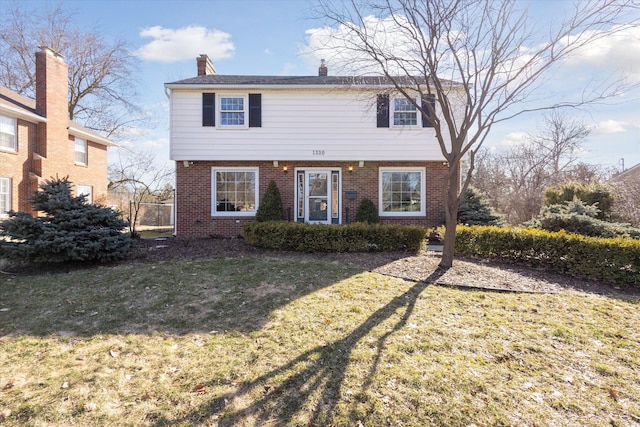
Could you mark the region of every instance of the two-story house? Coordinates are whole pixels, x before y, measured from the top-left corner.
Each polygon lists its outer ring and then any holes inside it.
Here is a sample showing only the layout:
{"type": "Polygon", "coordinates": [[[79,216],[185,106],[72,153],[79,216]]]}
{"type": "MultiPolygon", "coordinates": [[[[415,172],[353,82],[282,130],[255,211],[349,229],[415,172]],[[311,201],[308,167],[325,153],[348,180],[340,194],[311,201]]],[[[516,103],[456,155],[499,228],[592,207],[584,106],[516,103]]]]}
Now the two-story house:
{"type": "MultiPolygon", "coordinates": [[[[382,224],[412,224],[432,227],[443,223],[445,177],[447,166],[436,139],[433,127],[407,99],[393,91],[393,87],[385,78],[369,76],[354,77],[330,76],[323,61],[317,76],[262,76],[217,74],[207,56],[202,54],[197,60],[197,77],[165,84],[170,96],[170,156],[176,163],[176,232],[177,236],[238,235],[244,222],[252,221],[269,182],[274,179],[280,191],[284,208],[283,219],[302,222],[336,224],[353,222],[359,204],[366,197],[377,205],[382,224]]],[[[435,105],[433,97],[414,101],[435,105]]]]}
{"type": "Polygon", "coordinates": [[[68,101],[68,67],[60,55],[51,49],[44,47],[36,54],[36,80],[35,101],[22,96],[0,85],[0,218],[5,217],[10,210],[33,213],[28,200],[31,193],[37,190],[40,184],[51,177],[68,177],[75,187],[76,194],[86,194],[90,202],[106,202],[107,188],[107,147],[114,144],[95,132],[69,120],[68,101]]]}

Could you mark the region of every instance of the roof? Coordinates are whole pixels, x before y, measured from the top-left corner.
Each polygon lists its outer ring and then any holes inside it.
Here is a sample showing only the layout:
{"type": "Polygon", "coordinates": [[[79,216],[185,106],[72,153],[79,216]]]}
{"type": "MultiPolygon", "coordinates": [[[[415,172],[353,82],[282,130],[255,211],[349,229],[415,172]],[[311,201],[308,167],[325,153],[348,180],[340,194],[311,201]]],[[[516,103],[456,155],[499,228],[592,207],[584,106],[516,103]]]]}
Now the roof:
{"type": "MultiPolygon", "coordinates": [[[[213,74],[204,75],[168,83],[164,86],[171,88],[194,88],[207,86],[234,87],[310,87],[314,88],[331,87],[393,87],[391,80],[382,76],[296,76],[244,75],[230,75],[213,74]]],[[[397,78],[401,84],[410,87],[414,87],[418,84],[424,85],[424,77],[415,77],[401,76],[397,78]]]]}
{"type": "Polygon", "coordinates": [[[640,164],[638,164],[616,175],[610,179],[610,182],[620,182],[624,181],[628,179],[640,178],[640,164]]]}
{"type": "Polygon", "coordinates": [[[0,86],[0,111],[26,120],[45,121],[47,119],[37,113],[35,107],[35,101],[21,95],[3,86],[0,86]]]}
{"type": "MultiPolygon", "coordinates": [[[[37,112],[35,101],[29,98],[23,96],[3,86],[0,86],[0,112],[11,116],[34,122],[47,122],[47,118],[37,112]]],[[[83,126],[73,121],[69,120],[68,126],[69,130],[72,135],[84,138],[103,145],[111,146],[116,145],[108,139],[94,131],[83,126]]]]}

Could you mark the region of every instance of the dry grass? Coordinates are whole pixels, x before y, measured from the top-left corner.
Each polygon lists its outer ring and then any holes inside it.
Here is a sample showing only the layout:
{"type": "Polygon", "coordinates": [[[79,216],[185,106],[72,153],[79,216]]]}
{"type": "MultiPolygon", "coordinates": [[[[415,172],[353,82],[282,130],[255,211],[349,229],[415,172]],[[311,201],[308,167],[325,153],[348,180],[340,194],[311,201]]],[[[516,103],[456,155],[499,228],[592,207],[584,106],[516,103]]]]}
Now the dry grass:
{"type": "Polygon", "coordinates": [[[414,282],[370,272],[339,262],[300,257],[227,259],[155,263],[76,271],[67,274],[0,277],[0,423],[7,425],[220,425],[453,426],[484,425],[631,426],[640,423],[640,312],[637,299],[596,295],[572,291],[553,294],[525,294],[456,289],[428,284],[439,281],[440,274],[435,270],[426,282],[414,282]]]}

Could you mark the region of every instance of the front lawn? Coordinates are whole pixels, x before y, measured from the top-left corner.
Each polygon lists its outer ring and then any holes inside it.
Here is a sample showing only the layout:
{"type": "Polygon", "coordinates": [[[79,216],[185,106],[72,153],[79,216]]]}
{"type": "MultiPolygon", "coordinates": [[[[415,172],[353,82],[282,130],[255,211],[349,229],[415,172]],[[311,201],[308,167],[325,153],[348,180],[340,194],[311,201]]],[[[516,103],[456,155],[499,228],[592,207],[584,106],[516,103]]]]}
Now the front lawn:
{"type": "Polygon", "coordinates": [[[506,293],[448,288],[429,284],[439,279],[436,271],[424,282],[414,282],[363,271],[351,265],[308,258],[248,258],[166,262],[80,270],[64,274],[27,276],[0,275],[0,425],[110,425],[155,426],[169,425],[422,426],[517,425],[598,426],[609,425],[630,426],[640,423],[640,301],[575,292],[552,294],[506,293]]]}

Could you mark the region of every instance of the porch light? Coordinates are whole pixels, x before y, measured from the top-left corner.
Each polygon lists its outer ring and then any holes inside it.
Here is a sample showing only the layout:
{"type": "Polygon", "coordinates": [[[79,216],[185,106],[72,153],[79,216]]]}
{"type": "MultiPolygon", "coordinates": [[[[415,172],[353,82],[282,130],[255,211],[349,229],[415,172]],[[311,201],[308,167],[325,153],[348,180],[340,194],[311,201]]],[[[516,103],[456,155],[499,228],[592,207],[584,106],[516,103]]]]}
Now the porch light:
{"type": "Polygon", "coordinates": [[[289,166],[285,165],[284,164],[283,169],[284,174],[287,174],[288,172],[288,167],[289,166]]]}
{"type": "Polygon", "coordinates": [[[354,167],[351,165],[349,165],[348,168],[349,173],[353,173],[354,167]]]}

